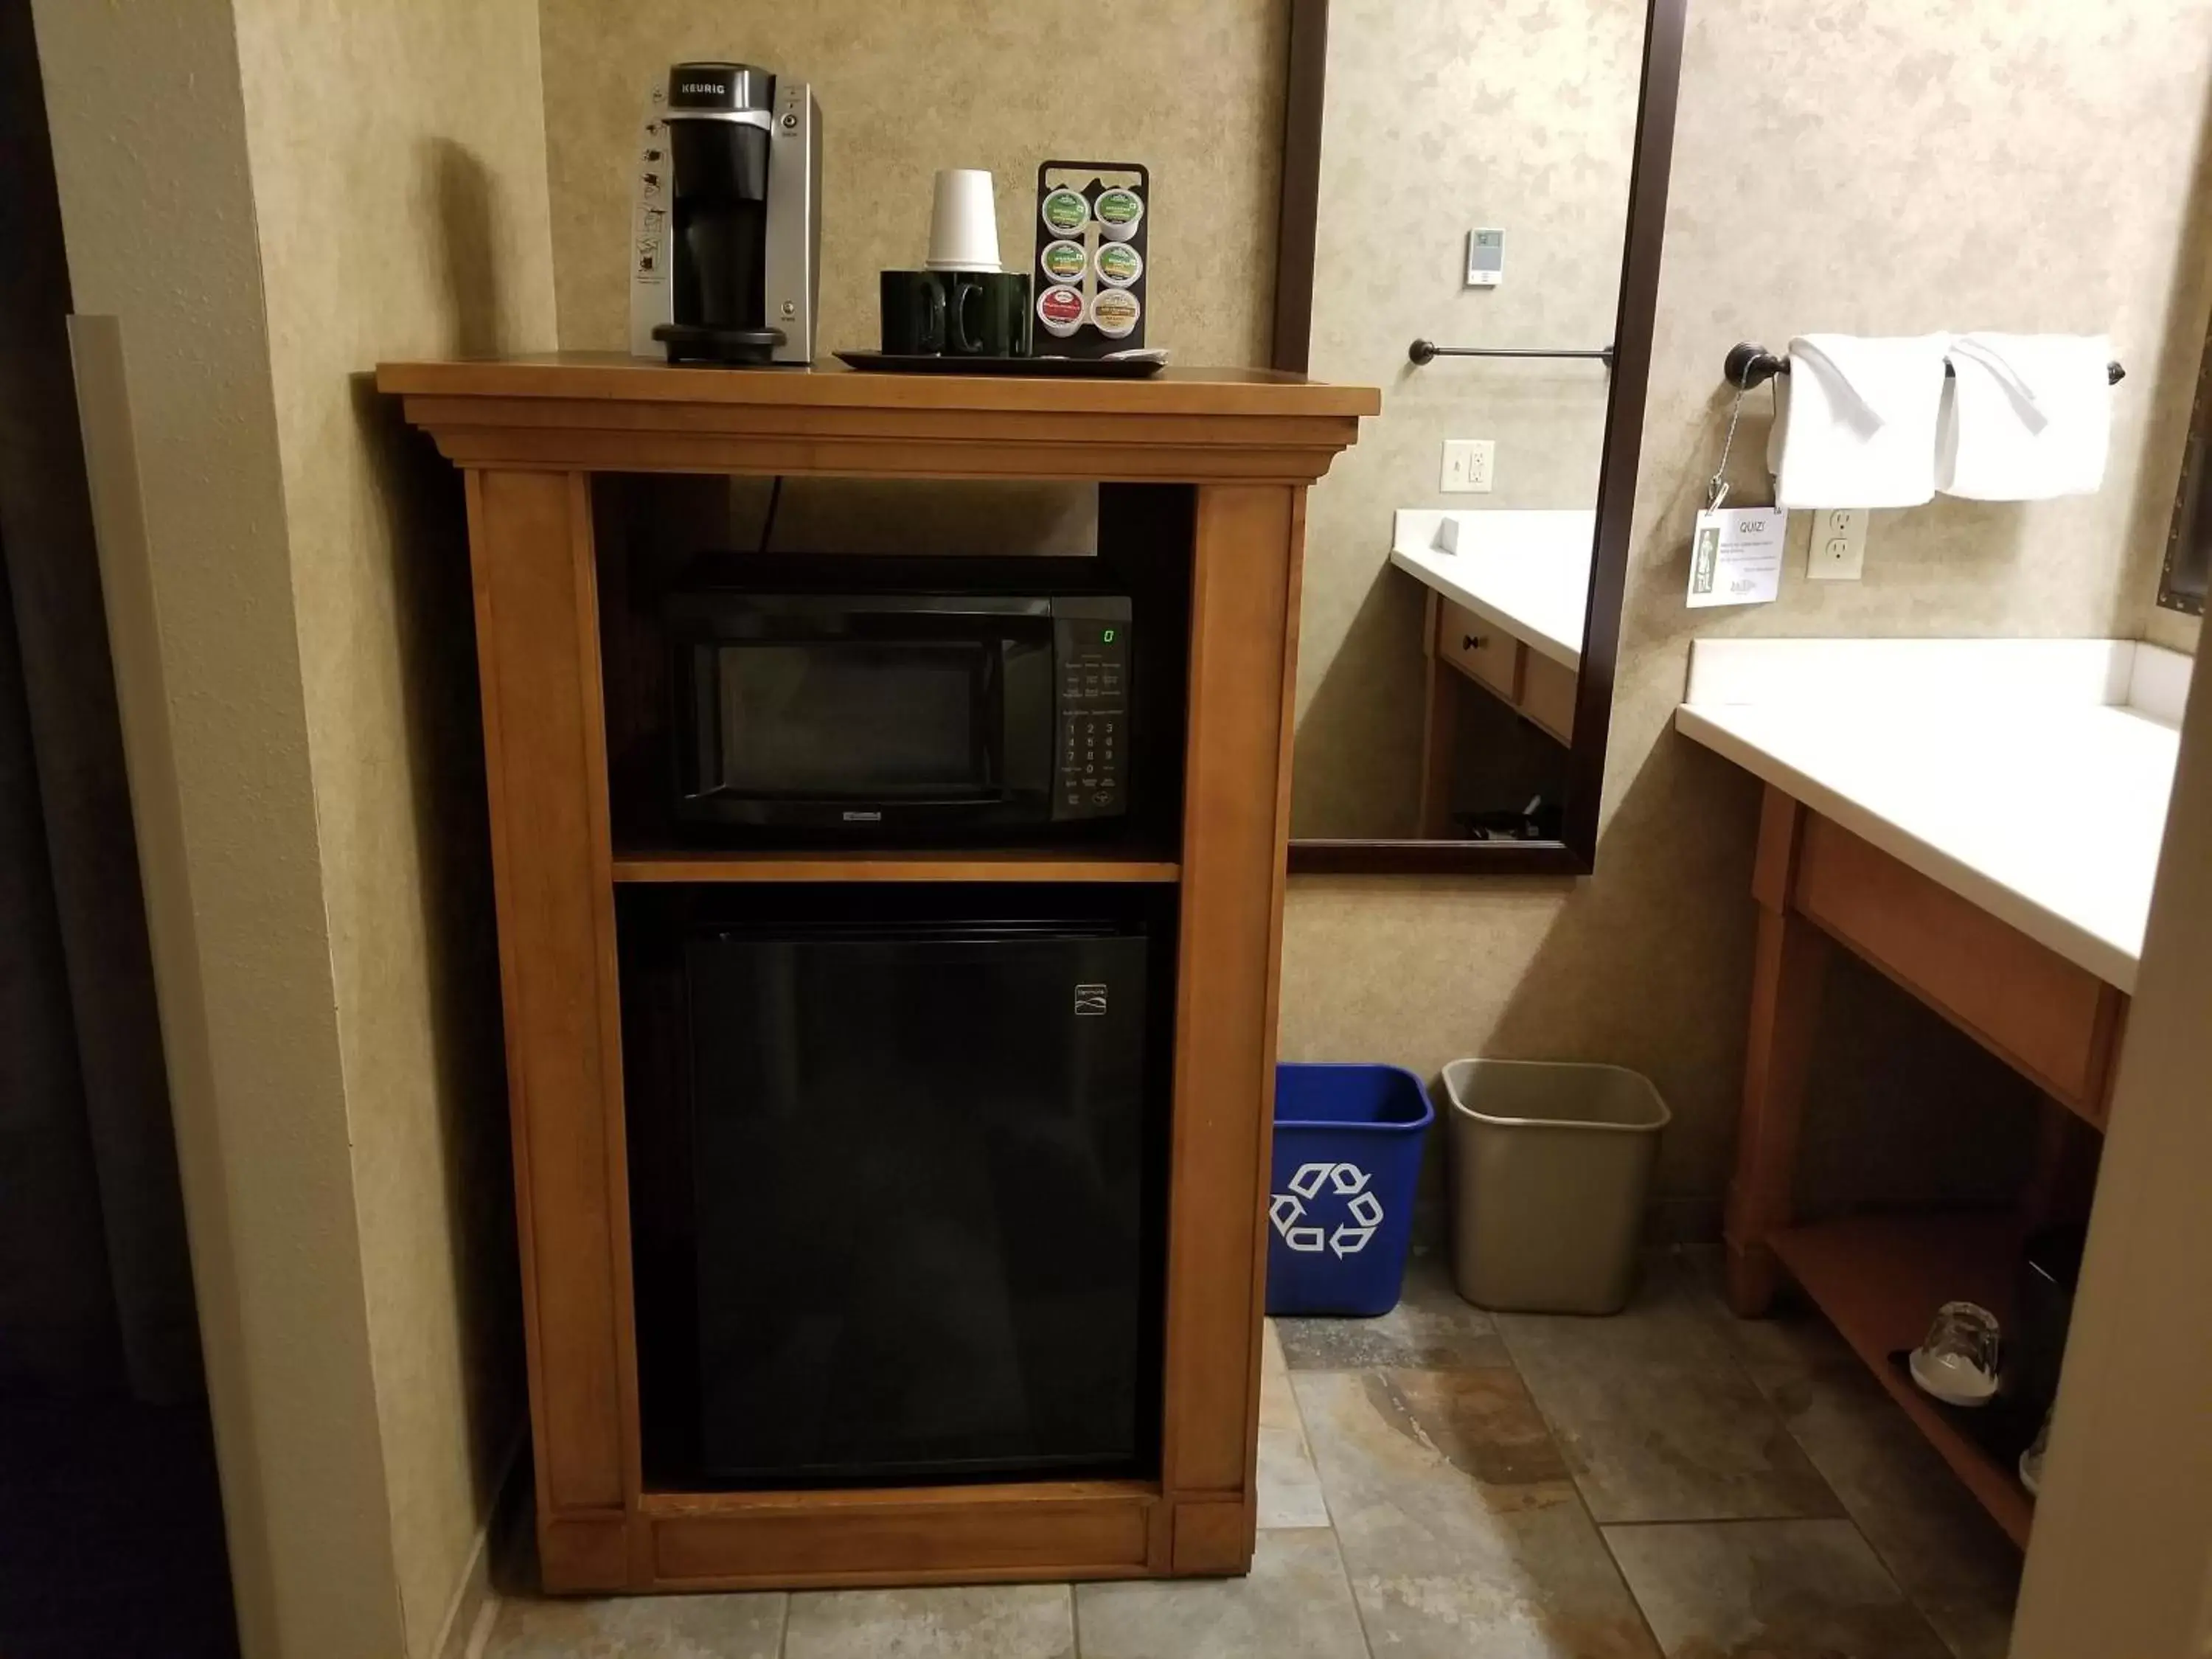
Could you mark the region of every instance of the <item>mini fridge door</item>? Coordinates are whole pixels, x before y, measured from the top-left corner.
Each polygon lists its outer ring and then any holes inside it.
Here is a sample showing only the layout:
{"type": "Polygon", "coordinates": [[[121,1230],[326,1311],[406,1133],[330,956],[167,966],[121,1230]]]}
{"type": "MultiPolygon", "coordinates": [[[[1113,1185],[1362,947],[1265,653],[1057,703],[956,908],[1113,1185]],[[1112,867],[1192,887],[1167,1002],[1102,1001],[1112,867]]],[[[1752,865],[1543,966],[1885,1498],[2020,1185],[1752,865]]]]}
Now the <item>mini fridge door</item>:
{"type": "Polygon", "coordinates": [[[979,1477],[1036,1472],[1137,1474],[1157,1462],[1158,1216],[1146,1115],[1146,939],[1139,934],[1016,924],[696,935],[685,944],[691,1050],[702,1453],[709,1476],[764,1486],[979,1477]]]}

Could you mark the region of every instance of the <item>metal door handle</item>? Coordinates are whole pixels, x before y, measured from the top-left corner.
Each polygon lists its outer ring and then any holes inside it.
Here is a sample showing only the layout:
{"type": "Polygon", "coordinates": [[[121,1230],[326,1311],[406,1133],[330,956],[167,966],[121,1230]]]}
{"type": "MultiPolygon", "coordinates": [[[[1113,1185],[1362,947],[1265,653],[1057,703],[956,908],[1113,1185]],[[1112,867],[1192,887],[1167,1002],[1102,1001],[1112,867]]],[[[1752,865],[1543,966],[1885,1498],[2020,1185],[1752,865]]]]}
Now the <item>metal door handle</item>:
{"type": "Polygon", "coordinates": [[[1464,652],[1469,652],[1483,647],[1486,642],[1483,637],[1471,635],[1463,635],[1461,649],[1464,652]]]}

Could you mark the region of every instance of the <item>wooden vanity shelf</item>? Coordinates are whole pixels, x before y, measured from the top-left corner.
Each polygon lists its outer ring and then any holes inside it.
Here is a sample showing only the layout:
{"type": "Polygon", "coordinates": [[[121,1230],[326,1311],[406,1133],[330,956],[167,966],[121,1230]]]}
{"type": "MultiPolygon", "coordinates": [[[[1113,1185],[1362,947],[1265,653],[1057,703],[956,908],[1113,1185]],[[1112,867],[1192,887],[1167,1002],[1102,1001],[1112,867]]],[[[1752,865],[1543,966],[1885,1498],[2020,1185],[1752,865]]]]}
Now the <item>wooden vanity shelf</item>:
{"type": "Polygon", "coordinates": [[[1279,952],[1304,493],[1379,406],[1378,393],[1255,370],[1176,370],[1133,383],[684,368],[569,354],[537,360],[384,364],[377,382],[465,473],[498,915],[543,1583],[563,1593],[1232,1574],[1247,1570],[1254,1550],[1258,1378],[1279,952]],[[1176,915],[1160,1438],[1158,1478],[801,1492],[679,1491],[646,1478],[616,921],[617,886],[636,883],[974,882],[1152,883],[1176,915]],[[963,852],[743,853],[683,849],[625,823],[609,766],[629,717],[603,665],[621,596],[609,591],[649,549],[622,543],[620,512],[594,512],[605,474],[820,475],[1099,482],[1101,532],[1172,597],[1182,749],[1167,792],[1181,813],[1120,848],[1022,848],[963,852]]]}
{"type": "Polygon", "coordinates": [[[1931,1311],[1950,1299],[1968,1299],[1988,1308],[2010,1329],[2014,1264],[2025,1231],[2017,1215],[2004,1212],[1863,1216],[1788,1229],[1770,1236],[1767,1247],[2013,1542],[2025,1548],[2033,1519],[2033,1500],[2016,1475],[1960,1429],[1889,1360],[1888,1355],[1917,1346],[1927,1333],[1931,1311]]]}

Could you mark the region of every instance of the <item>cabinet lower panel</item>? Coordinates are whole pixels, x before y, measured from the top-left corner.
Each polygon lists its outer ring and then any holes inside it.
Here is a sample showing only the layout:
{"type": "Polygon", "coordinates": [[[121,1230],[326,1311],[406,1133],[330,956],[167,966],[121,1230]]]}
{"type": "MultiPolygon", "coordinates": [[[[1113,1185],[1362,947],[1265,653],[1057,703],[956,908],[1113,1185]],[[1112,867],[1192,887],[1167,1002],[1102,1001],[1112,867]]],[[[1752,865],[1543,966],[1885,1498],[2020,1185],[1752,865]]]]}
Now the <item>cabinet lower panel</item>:
{"type": "Polygon", "coordinates": [[[1005,1487],[976,1495],[949,1491],[919,1498],[823,1495],[824,1501],[751,1502],[647,1515],[652,1534],[651,1561],[657,1586],[902,1583],[1133,1576],[1147,1568],[1150,1510],[1161,1500],[1147,1486],[1058,1496],[1048,1484],[1030,1497],[1005,1487]]]}
{"type": "Polygon", "coordinates": [[[1251,1498],[1210,1493],[1171,1499],[1150,1481],[1085,1480],[843,1492],[643,1493],[635,1511],[547,1517],[540,1525],[544,1589],[553,1594],[602,1594],[611,1591],[684,1591],[1084,1580],[1237,1574],[1249,1569],[1253,1540],[1251,1498]]]}

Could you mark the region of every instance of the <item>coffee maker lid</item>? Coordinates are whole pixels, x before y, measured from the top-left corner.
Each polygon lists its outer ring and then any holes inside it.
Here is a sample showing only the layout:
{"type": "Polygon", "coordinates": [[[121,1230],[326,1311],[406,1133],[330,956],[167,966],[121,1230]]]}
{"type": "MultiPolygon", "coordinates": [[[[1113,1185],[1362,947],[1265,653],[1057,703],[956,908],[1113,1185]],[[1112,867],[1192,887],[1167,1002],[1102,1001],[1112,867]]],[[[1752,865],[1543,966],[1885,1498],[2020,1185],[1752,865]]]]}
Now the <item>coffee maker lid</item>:
{"type": "Polygon", "coordinates": [[[669,71],[667,88],[667,112],[767,111],[772,106],[774,76],[758,66],[736,63],[702,61],[675,64],[669,71]]]}

